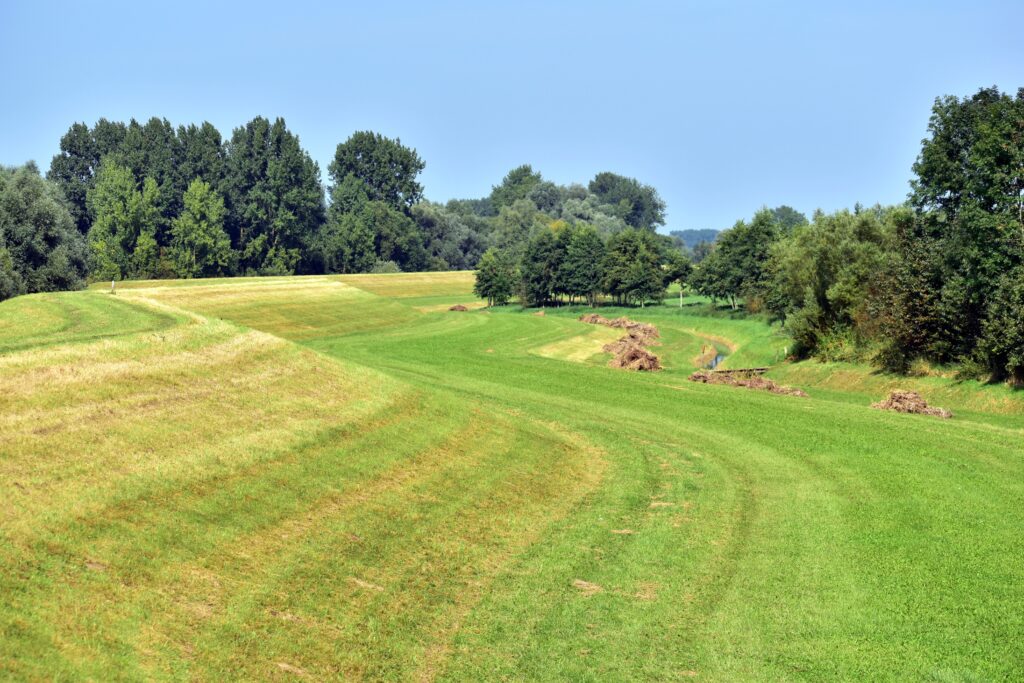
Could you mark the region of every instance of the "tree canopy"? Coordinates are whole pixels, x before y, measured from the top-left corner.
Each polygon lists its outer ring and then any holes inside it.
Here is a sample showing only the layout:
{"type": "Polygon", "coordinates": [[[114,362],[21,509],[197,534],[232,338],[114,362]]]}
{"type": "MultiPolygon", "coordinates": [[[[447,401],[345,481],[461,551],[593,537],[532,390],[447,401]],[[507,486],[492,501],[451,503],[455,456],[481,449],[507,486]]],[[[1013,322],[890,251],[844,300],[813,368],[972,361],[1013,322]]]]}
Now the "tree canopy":
{"type": "Polygon", "coordinates": [[[87,267],[87,252],[84,239],[78,231],[65,199],[57,185],[42,178],[34,163],[17,168],[0,168],[0,300],[26,293],[74,289],[84,286],[87,267]]]}
{"type": "Polygon", "coordinates": [[[404,147],[399,139],[392,139],[370,131],[359,131],[337,146],[334,158],[329,167],[329,174],[336,188],[350,175],[363,183],[367,197],[373,201],[381,201],[397,210],[406,211],[422,199],[422,186],[415,180],[426,165],[413,148],[404,147]]]}
{"type": "Polygon", "coordinates": [[[602,204],[610,207],[612,214],[621,218],[631,227],[654,231],[658,225],[664,225],[666,205],[653,187],[641,183],[635,179],[609,172],[597,173],[589,185],[589,189],[599,200],[602,204]]]}

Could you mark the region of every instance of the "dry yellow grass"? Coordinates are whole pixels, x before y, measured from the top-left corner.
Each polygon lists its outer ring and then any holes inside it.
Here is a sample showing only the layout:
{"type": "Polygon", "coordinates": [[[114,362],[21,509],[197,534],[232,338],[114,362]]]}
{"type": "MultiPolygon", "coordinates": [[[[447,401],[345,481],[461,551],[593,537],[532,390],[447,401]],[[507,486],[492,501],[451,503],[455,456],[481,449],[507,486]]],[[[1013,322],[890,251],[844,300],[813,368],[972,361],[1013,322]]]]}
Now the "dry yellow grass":
{"type": "Polygon", "coordinates": [[[330,276],[317,277],[256,279],[239,282],[213,281],[204,286],[163,286],[156,282],[148,283],[155,286],[133,288],[119,295],[128,300],[154,300],[213,317],[226,319],[288,339],[298,340],[319,336],[369,330],[417,317],[417,312],[398,303],[384,300],[330,276]]]}
{"type": "Polygon", "coordinates": [[[603,355],[602,349],[605,344],[613,342],[622,336],[622,330],[600,326],[589,326],[588,330],[582,334],[541,346],[531,351],[537,355],[548,358],[577,362],[584,362],[598,355],[603,355]]]}
{"type": "Polygon", "coordinates": [[[475,279],[475,271],[450,271],[448,272],[340,275],[336,276],[339,280],[371,293],[388,298],[417,298],[443,296],[451,296],[456,297],[471,294],[475,279]]]}
{"type": "Polygon", "coordinates": [[[486,302],[480,301],[465,301],[460,299],[458,300],[446,301],[439,303],[432,303],[421,305],[414,305],[413,308],[420,312],[427,313],[447,312],[453,304],[459,303],[463,305],[469,310],[481,309],[486,307],[486,302]]]}
{"type": "Polygon", "coordinates": [[[0,357],[0,482],[10,483],[13,494],[0,502],[3,537],[0,558],[1,627],[15,639],[0,647],[0,677],[46,678],[57,669],[69,678],[220,679],[331,678],[434,677],[447,657],[450,639],[508,562],[598,485],[605,466],[601,450],[556,425],[481,410],[464,400],[430,394],[374,371],[297,346],[285,337],[356,333],[421,317],[419,313],[330,278],[304,278],[301,283],[278,279],[125,287],[115,296],[99,291],[23,299],[5,328],[16,350],[0,357]],[[60,342],[56,332],[80,317],[101,326],[113,319],[110,310],[128,313],[120,334],[105,337],[87,329],[60,342]],[[245,643],[258,636],[258,653],[245,643]],[[27,344],[34,337],[57,343],[27,344]]]}
{"type": "Polygon", "coordinates": [[[373,371],[329,361],[270,335],[190,314],[171,329],[115,337],[96,342],[46,347],[7,354],[0,361],[0,480],[12,482],[20,494],[0,502],[6,529],[17,538],[27,538],[38,531],[37,522],[51,523],[68,514],[85,515],[108,503],[123,483],[167,486],[183,476],[204,476],[276,454],[328,427],[337,427],[385,404],[395,384],[373,371]],[[317,382],[309,382],[310,369],[317,369],[317,382]]]}

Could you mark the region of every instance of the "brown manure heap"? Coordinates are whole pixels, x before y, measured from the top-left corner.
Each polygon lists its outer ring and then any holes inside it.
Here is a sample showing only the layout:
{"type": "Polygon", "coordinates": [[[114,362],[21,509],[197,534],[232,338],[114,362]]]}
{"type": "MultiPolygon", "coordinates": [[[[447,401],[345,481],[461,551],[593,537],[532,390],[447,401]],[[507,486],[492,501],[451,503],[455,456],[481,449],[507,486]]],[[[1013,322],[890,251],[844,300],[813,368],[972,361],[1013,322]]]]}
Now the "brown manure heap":
{"type": "Polygon", "coordinates": [[[462,312],[469,311],[467,307],[461,304],[457,304],[452,306],[447,310],[452,311],[462,312]]]}
{"type": "Polygon", "coordinates": [[[655,371],[663,369],[658,358],[645,347],[660,344],[656,341],[660,334],[655,326],[630,320],[624,317],[609,319],[594,313],[582,315],[579,320],[585,323],[603,325],[608,327],[626,330],[627,334],[616,341],[605,345],[603,350],[614,355],[609,363],[609,367],[638,371],[655,371]]]}
{"type": "Polygon", "coordinates": [[[892,390],[885,400],[872,404],[873,408],[893,411],[901,413],[929,415],[947,419],[953,416],[952,412],[943,408],[930,406],[917,392],[904,390],[892,390]]]}
{"type": "Polygon", "coordinates": [[[700,383],[726,385],[770,392],[776,394],[803,397],[808,396],[805,392],[797,388],[781,385],[769,379],[756,375],[746,375],[735,373],[722,373],[706,370],[700,370],[690,375],[689,380],[700,383]]]}
{"type": "MultiPolygon", "coordinates": [[[[657,356],[651,353],[641,346],[634,343],[628,343],[619,350],[614,352],[614,356],[608,365],[610,367],[636,371],[655,371],[663,369],[657,356]]],[[[606,345],[606,352],[611,345],[606,345]]]]}

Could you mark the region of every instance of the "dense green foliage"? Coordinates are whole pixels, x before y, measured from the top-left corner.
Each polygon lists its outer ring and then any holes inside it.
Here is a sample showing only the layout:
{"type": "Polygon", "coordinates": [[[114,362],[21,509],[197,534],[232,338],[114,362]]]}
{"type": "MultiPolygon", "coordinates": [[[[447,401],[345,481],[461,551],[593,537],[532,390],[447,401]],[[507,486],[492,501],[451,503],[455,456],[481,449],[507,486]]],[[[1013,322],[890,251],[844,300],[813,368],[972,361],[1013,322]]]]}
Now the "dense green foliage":
{"type": "Polygon", "coordinates": [[[1024,88],[1014,98],[990,87],[968,98],[944,97],[935,101],[927,138],[915,165],[911,196],[907,207],[862,209],[815,215],[810,224],[788,207],[760,211],[749,224],[742,221],[720,236],[689,282],[705,295],[729,300],[735,309],[743,298],[751,311],[767,308],[774,318],[789,322],[797,355],[815,354],[824,358],[870,358],[883,368],[906,373],[918,359],[939,364],[958,364],[966,373],[1024,382],[1024,342],[1021,301],[1024,278],[1024,88]]]}
{"type": "MultiPolygon", "coordinates": [[[[628,227],[605,238],[594,226],[582,221],[572,223],[559,219],[530,230],[532,236],[521,248],[507,247],[494,252],[504,263],[517,263],[517,293],[521,302],[528,306],[543,306],[558,302],[564,297],[571,303],[580,299],[596,306],[599,295],[607,295],[617,303],[644,305],[647,301],[659,301],[669,284],[678,281],[690,272],[690,264],[672,239],[650,231],[628,227]]],[[[478,271],[478,282],[485,276],[478,271]]]]}
{"type": "Polygon", "coordinates": [[[915,177],[910,202],[918,214],[915,227],[900,234],[896,251],[907,261],[916,261],[913,268],[925,278],[911,294],[919,293],[922,286],[930,289],[916,316],[914,336],[901,334],[902,320],[893,320],[893,351],[902,356],[921,354],[941,362],[963,361],[972,357],[998,376],[1011,375],[1024,382],[1024,365],[1011,359],[1020,354],[987,353],[983,350],[999,348],[1005,342],[987,336],[1000,334],[1001,325],[987,321],[1000,317],[1007,302],[1013,300],[1013,276],[1024,264],[1024,87],[1013,97],[988,87],[969,98],[944,97],[936,100],[929,126],[929,136],[914,167],[915,177]]]}
{"type": "Polygon", "coordinates": [[[235,130],[228,145],[224,195],[229,208],[228,225],[234,247],[239,253],[241,272],[268,274],[286,274],[295,272],[324,220],[324,204],[318,166],[300,146],[298,138],[288,131],[283,120],[279,118],[272,124],[266,119],[258,117],[245,126],[235,130]]]}
{"type": "Polygon", "coordinates": [[[185,277],[210,277],[225,274],[233,270],[233,255],[230,240],[224,228],[225,209],[223,200],[208,183],[197,177],[190,185],[183,198],[184,207],[181,213],[174,221],[172,227],[172,256],[175,262],[176,272],[185,277]]]}
{"type": "Polygon", "coordinates": [[[517,263],[530,240],[555,221],[590,224],[604,239],[631,226],[652,230],[664,222],[664,204],[653,188],[614,173],[599,173],[588,186],[558,186],[527,165],[512,169],[487,197],[439,204],[426,201],[418,176],[426,165],[415,150],[378,133],[360,130],[338,145],[328,169],[330,184],[324,192],[318,167],[283,121],[258,117],[238,128],[226,141],[211,123],[174,127],[165,118],[124,124],[101,119],[92,128],[76,122],[61,140],[60,153],[53,158],[48,177],[63,190],[80,233],[93,235],[92,279],[135,277],[192,277],[211,274],[357,273],[396,267],[404,271],[473,269],[488,248],[498,247],[517,263]],[[223,208],[212,222],[187,216],[186,196],[196,179],[205,183],[204,212],[222,201],[223,208]],[[196,244],[195,264],[181,235],[197,230],[200,225],[209,250],[196,244]],[[113,201],[114,178],[97,195],[95,191],[104,166],[117,166],[117,201],[113,201]],[[224,252],[222,232],[227,235],[230,251],[224,252]]]}
{"type": "Polygon", "coordinates": [[[147,176],[139,190],[130,170],[110,158],[102,163],[97,173],[95,185],[88,191],[87,204],[91,215],[95,217],[88,233],[93,278],[102,280],[147,279],[162,276],[157,240],[158,223],[160,218],[158,185],[153,178],[147,176]]]}
{"type": "Polygon", "coordinates": [[[60,190],[53,184],[43,179],[34,165],[30,164],[16,169],[0,168],[0,300],[27,293],[82,288],[87,267],[87,254],[84,240],[78,231],[60,190]]]}
{"type": "Polygon", "coordinates": [[[414,150],[404,147],[399,140],[392,140],[376,133],[366,131],[353,134],[346,142],[339,144],[329,170],[330,175],[336,186],[350,175],[361,182],[369,200],[383,202],[399,210],[408,209],[422,198],[422,188],[416,178],[425,165],[414,150]]]}
{"type": "Polygon", "coordinates": [[[894,234],[894,213],[905,217],[905,210],[886,210],[878,208],[869,211],[842,211],[829,215],[816,213],[812,223],[798,228],[788,237],[770,244],[767,283],[755,291],[765,298],[764,304],[776,318],[788,323],[796,344],[794,350],[797,355],[819,352],[837,351],[831,346],[851,340],[864,345],[879,333],[871,309],[871,297],[877,293],[879,277],[889,266],[894,234]]]}
{"type": "Polygon", "coordinates": [[[635,179],[608,172],[597,173],[589,185],[590,192],[597,196],[602,204],[611,207],[613,215],[617,215],[632,227],[651,230],[664,223],[665,204],[653,187],[641,184],[635,179]]]}
{"type": "Polygon", "coordinates": [[[513,295],[515,288],[515,275],[512,264],[508,263],[501,252],[492,248],[483,254],[478,264],[473,291],[478,296],[486,300],[489,306],[505,304],[513,295]]]}
{"type": "Polygon", "coordinates": [[[678,237],[657,234],[654,227],[664,223],[664,203],[653,188],[627,177],[607,172],[598,173],[587,187],[577,184],[561,186],[545,180],[527,164],[511,170],[486,200],[475,202],[450,202],[448,208],[480,214],[497,211],[497,216],[481,216],[492,226],[490,240],[503,263],[516,264],[516,293],[523,305],[543,306],[563,300],[584,300],[595,306],[600,295],[607,295],[620,303],[643,304],[660,298],[669,283],[679,280],[678,268],[684,246],[678,237]]]}

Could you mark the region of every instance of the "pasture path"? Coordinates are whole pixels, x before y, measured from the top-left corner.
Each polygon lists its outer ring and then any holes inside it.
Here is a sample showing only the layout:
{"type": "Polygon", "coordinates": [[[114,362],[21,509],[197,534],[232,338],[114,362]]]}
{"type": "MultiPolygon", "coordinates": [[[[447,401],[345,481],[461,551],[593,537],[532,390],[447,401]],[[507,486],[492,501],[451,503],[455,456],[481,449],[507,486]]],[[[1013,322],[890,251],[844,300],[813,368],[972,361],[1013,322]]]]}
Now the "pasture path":
{"type": "Polygon", "coordinates": [[[801,399],[685,382],[702,338],[729,338],[738,359],[755,366],[775,357],[785,339],[741,321],[657,309],[631,314],[660,328],[667,370],[650,374],[611,370],[587,353],[590,331],[567,309],[538,317],[506,309],[448,313],[443,304],[470,300],[465,274],[252,279],[183,283],[134,283],[114,298],[95,292],[54,295],[44,327],[0,336],[15,351],[0,358],[0,382],[13,393],[1,412],[0,481],[21,484],[4,514],[0,673],[21,678],[219,679],[470,680],[907,680],[1010,679],[1024,674],[1015,636],[1024,631],[1024,542],[1022,423],[1009,415],[944,421],[882,413],[827,391],[801,399]],[[119,319],[110,304],[136,317],[110,339],[60,318],[79,305],[97,319],[119,319]]]}

